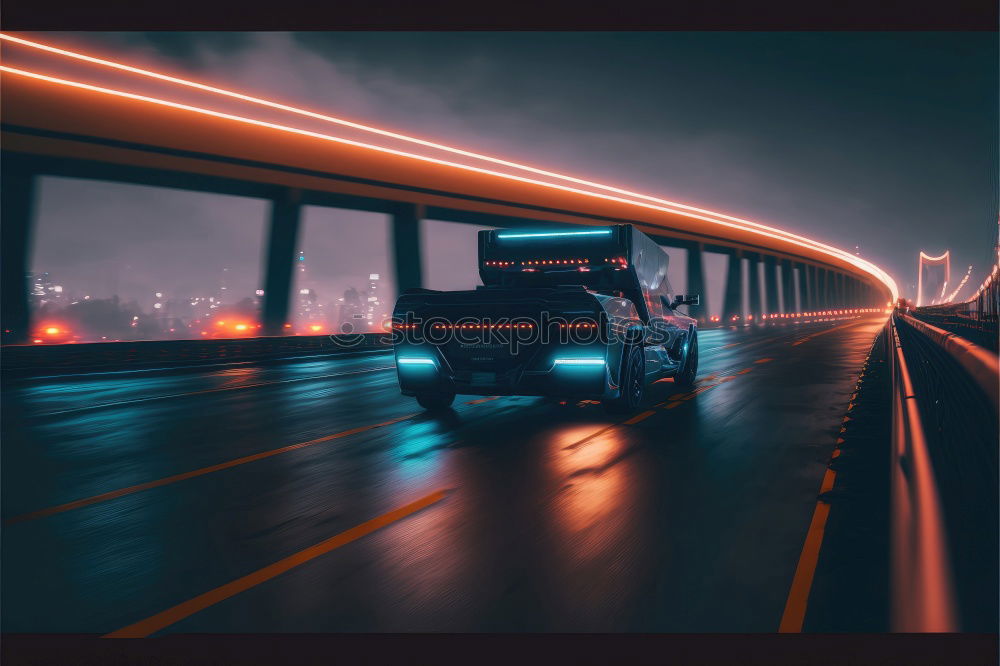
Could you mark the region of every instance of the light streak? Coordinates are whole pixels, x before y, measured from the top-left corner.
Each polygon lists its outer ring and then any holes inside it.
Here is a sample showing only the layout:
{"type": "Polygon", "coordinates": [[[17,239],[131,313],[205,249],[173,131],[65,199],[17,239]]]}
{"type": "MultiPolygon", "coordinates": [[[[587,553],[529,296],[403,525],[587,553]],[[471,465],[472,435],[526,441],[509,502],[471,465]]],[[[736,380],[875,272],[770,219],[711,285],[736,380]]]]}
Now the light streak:
{"type": "Polygon", "coordinates": [[[958,294],[969,280],[974,266],[970,265],[966,274],[960,282],[958,286],[947,298],[944,302],[946,303],[950,303],[954,301],[958,294]]]}
{"type": "Polygon", "coordinates": [[[58,78],[0,65],[0,70],[50,82],[166,106],[179,109],[298,134],[494,176],[671,213],[788,242],[838,258],[871,275],[883,283],[895,300],[898,290],[892,278],[880,268],[845,251],[792,233],[743,219],[659,198],[491,157],[391,132],[195,82],[65,50],[0,33],[1,39],[64,56],[238,99],[445,151],[571,182],[631,196],[665,205],[654,205],[515,175],[448,161],[288,126],[156,98],[58,78]]]}

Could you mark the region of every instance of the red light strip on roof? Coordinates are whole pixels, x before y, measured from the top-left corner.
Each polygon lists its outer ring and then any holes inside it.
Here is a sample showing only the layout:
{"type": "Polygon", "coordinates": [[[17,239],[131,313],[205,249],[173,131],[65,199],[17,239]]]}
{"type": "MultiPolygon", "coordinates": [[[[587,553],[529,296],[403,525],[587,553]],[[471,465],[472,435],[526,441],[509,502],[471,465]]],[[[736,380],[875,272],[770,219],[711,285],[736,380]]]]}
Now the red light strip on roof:
{"type": "Polygon", "coordinates": [[[93,63],[223,95],[339,124],[446,151],[576,183],[637,197],[665,205],[653,205],[631,200],[462,164],[288,126],[137,94],[54,77],[0,65],[0,71],[22,75],[50,82],[138,100],[322,139],[495,176],[672,213],[744,231],[752,232],[778,240],[783,240],[839,258],[872,275],[885,284],[896,299],[896,283],[880,268],[847,252],[795,234],[742,219],[556,173],[422,140],[230,91],[61,49],[0,33],[0,39],[93,63]],[[713,218],[689,211],[709,214],[713,218]]]}

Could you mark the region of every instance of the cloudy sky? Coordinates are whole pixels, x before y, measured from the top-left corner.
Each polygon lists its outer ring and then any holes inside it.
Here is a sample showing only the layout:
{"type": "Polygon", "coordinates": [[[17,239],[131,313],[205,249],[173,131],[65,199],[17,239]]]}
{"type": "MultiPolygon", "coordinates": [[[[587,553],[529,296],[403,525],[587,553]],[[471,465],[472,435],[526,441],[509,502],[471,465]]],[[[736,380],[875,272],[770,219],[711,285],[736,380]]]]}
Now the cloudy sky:
{"type": "MultiPolygon", "coordinates": [[[[47,40],[164,68],[328,113],[607,182],[779,226],[852,250],[858,244],[862,255],[891,272],[904,292],[913,292],[918,251],[951,251],[954,283],[970,263],[980,270],[988,264],[997,229],[997,33],[518,33],[313,33],[51,33],[47,40]]],[[[70,261],[63,250],[45,251],[47,234],[71,216],[108,215],[67,200],[81,195],[76,183],[49,183],[43,188],[42,221],[34,259],[52,264],[70,261]]],[[[132,188],[125,197],[149,225],[177,226],[176,201],[132,188]]],[[[222,210],[211,196],[187,204],[191,224],[247,217],[250,207],[222,210]]],[[[88,206],[109,205],[114,196],[104,189],[88,206]]],[[[345,272],[368,272],[347,256],[345,272]]],[[[259,239],[262,227],[253,221],[247,233],[259,239]]],[[[259,262],[249,250],[242,263],[259,262]]]]}

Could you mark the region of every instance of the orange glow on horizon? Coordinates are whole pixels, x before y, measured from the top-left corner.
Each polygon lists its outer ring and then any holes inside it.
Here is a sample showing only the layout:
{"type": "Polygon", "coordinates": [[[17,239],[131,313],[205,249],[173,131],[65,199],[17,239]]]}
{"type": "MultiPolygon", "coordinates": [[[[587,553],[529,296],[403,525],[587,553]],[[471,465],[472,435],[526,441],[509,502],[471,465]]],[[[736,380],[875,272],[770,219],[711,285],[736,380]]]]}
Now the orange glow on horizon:
{"type": "Polygon", "coordinates": [[[61,49],[0,33],[0,39],[68,57],[230,97],[432,148],[537,174],[642,199],[657,205],[463,164],[255,119],[137,94],[54,77],[0,65],[0,70],[49,82],[132,99],[311,137],[507,179],[676,214],[790,243],[841,259],[882,282],[896,300],[898,292],[895,283],[882,269],[843,250],[785,231],[743,219],[615,187],[593,182],[423,140],[211,86],[61,49]]]}

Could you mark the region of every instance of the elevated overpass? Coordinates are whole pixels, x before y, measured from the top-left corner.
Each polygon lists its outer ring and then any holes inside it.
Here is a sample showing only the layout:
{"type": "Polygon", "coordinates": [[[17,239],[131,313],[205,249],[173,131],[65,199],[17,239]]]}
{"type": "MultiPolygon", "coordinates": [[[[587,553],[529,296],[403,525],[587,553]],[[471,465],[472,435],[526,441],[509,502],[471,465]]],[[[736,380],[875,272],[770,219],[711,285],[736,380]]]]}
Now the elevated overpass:
{"type": "Polygon", "coordinates": [[[843,250],[752,221],[375,128],[215,86],[64,49],[16,35],[2,35],[2,111],[3,176],[7,191],[3,201],[3,311],[9,341],[25,341],[28,321],[25,279],[35,180],[42,175],[69,176],[263,198],[272,201],[263,313],[266,333],[279,334],[287,316],[293,257],[303,205],[315,205],[381,212],[392,216],[392,260],[398,289],[422,286],[419,221],[423,218],[497,226],[634,224],[665,245],[688,249],[687,290],[704,294],[704,250],[729,254],[722,321],[740,312],[743,292],[741,258],[748,258],[753,276],[760,261],[766,266],[764,288],[752,280],[749,310],[760,314],[762,303],[777,304],[780,290],[787,313],[811,311],[879,305],[896,298],[895,282],[880,268],[843,250]]]}

